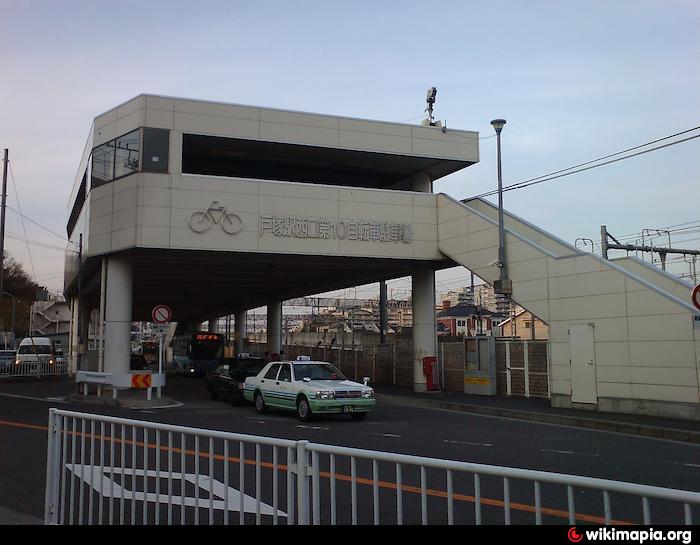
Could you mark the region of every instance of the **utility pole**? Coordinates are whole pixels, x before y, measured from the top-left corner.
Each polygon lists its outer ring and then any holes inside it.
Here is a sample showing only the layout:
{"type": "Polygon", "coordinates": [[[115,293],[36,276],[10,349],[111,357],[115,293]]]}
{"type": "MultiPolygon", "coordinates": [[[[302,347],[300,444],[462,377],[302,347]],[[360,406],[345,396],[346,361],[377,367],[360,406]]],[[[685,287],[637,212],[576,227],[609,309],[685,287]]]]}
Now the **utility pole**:
{"type": "Polygon", "coordinates": [[[0,309],[1,311],[2,294],[4,287],[4,252],[5,230],[6,197],[7,189],[7,175],[9,159],[9,150],[4,148],[3,170],[2,193],[1,199],[0,224],[0,309]]]}
{"type": "Polygon", "coordinates": [[[388,323],[387,316],[387,286],[385,281],[381,281],[379,286],[380,290],[380,336],[380,344],[383,344],[387,342],[388,323]]]}
{"type": "Polygon", "coordinates": [[[607,229],[605,225],[602,225],[600,229],[601,229],[601,245],[602,257],[607,260],[608,258],[608,240],[607,229]]]}

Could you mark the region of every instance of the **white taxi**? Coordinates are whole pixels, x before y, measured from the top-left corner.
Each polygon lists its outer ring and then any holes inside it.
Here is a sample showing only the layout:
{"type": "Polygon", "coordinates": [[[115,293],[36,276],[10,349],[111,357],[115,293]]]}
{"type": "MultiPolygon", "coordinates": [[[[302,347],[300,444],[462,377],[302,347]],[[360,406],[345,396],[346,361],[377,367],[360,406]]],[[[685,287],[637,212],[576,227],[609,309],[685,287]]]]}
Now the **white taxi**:
{"type": "Polygon", "coordinates": [[[276,361],[268,363],[257,376],[246,378],[244,385],[244,396],[246,400],[254,402],[256,409],[260,412],[265,412],[268,407],[272,407],[296,412],[301,420],[310,420],[314,414],[348,414],[355,420],[361,420],[375,407],[374,390],[365,384],[347,380],[337,368],[328,362],[312,361],[307,356],[301,356],[295,361],[276,361]]]}

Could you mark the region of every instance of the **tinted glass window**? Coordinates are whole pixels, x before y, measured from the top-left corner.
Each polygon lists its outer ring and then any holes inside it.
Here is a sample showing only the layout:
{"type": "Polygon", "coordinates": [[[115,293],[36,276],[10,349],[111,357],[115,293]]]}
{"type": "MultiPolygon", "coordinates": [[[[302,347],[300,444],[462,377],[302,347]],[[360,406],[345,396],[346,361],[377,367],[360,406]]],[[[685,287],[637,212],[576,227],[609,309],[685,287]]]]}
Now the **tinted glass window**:
{"type": "Polygon", "coordinates": [[[216,372],[217,374],[227,376],[229,373],[229,366],[227,365],[220,365],[216,370],[216,372]]]}
{"type": "Polygon", "coordinates": [[[116,139],[115,150],[115,166],[114,179],[119,178],[139,171],[139,158],[140,136],[140,132],[138,129],[116,139]]]}
{"type": "Polygon", "coordinates": [[[302,380],[305,378],[309,378],[312,380],[346,380],[341,372],[331,364],[295,364],[294,368],[295,380],[302,380]]]}
{"type": "Polygon", "coordinates": [[[264,377],[266,379],[272,379],[274,380],[280,367],[280,364],[273,364],[267,372],[264,377]]]}
{"type": "Polygon", "coordinates": [[[113,140],[93,149],[92,156],[92,172],[91,187],[94,188],[109,182],[113,179],[114,170],[115,140],[113,140]]]}
{"type": "Polygon", "coordinates": [[[220,358],[223,353],[223,349],[225,340],[222,335],[214,334],[198,334],[193,336],[191,347],[190,357],[194,359],[207,359],[220,358]]]}
{"type": "Polygon", "coordinates": [[[87,169],[84,174],[78,191],[76,197],[69,219],[67,226],[67,233],[69,237],[71,236],[83,207],[86,196],[87,174],[87,169]]]}
{"type": "Polygon", "coordinates": [[[278,378],[278,381],[282,381],[289,382],[291,381],[291,372],[290,365],[288,364],[284,364],[281,368],[278,378]]]}
{"type": "Polygon", "coordinates": [[[52,352],[51,346],[47,345],[34,345],[28,344],[30,345],[24,345],[19,347],[18,354],[51,354],[52,352]]]}
{"type": "Polygon", "coordinates": [[[143,128],[143,170],[154,172],[168,172],[169,150],[169,131],[161,129],[143,128]]]}

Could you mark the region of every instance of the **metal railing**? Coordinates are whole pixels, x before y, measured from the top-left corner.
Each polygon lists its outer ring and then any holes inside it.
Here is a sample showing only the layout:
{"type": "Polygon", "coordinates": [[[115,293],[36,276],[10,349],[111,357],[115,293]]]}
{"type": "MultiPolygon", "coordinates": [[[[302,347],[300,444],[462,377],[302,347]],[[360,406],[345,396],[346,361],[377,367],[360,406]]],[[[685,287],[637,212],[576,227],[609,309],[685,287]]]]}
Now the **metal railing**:
{"type": "Polygon", "coordinates": [[[263,437],[50,409],[48,438],[45,524],[350,524],[566,524],[692,524],[700,509],[700,493],[562,474],[430,458],[263,437]]]}
{"type": "Polygon", "coordinates": [[[64,376],[68,374],[68,363],[66,359],[60,360],[44,358],[38,361],[29,361],[20,358],[19,362],[14,358],[7,358],[0,361],[0,379],[14,377],[64,376]]]}

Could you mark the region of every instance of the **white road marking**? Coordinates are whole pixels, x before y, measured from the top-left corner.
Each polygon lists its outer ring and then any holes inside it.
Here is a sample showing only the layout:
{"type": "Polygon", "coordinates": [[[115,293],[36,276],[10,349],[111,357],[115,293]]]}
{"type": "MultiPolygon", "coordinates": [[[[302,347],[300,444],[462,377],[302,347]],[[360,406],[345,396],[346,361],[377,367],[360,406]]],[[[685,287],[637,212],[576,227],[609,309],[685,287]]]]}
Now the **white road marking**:
{"type": "Polygon", "coordinates": [[[0,393],[0,396],[6,397],[23,399],[40,401],[47,402],[68,403],[64,398],[47,398],[27,396],[14,394],[0,393]]]}
{"type": "Polygon", "coordinates": [[[384,433],[370,432],[371,435],[375,435],[379,436],[395,438],[400,438],[403,436],[396,434],[384,433]]]}
{"type": "Polygon", "coordinates": [[[667,461],[664,463],[675,465],[683,465],[687,467],[700,468],[700,464],[687,463],[671,461],[667,461]]]}
{"type": "MultiPolygon", "coordinates": [[[[122,474],[121,468],[102,468],[85,464],[84,469],[76,464],[74,473],[80,480],[82,475],[83,481],[104,497],[121,498],[123,493],[124,499],[136,501],[144,501],[164,504],[181,505],[184,499],[180,496],[172,495],[169,501],[169,494],[158,494],[126,489],[107,475],[111,472],[115,474],[122,474]]],[[[226,488],[225,484],[206,475],[185,474],[172,472],[172,480],[182,480],[197,485],[207,493],[211,488],[213,495],[221,499],[213,500],[213,510],[225,510],[226,488]]],[[[240,511],[241,495],[243,500],[243,510],[247,513],[256,513],[257,501],[254,497],[244,494],[229,485],[228,490],[228,511],[240,511]]],[[[167,480],[169,471],[161,471],[125,468],[123,474],[139,477],[149,476],[167,480]]],[[[189,507],[197,505],[201,508],[208,508],[210,503],[209,498],[199,498],[198,503],[194,497],[185,496],[184,501],[185,505],[189,507]]],[[[261,514],[268,515],[274,515],[274,508],[268,504],[261,502],[260,507],[261,514]]],[[[279,516],[288,516],[282,510],[276,510],[279,516]]],[[[71,471],[71,464],[67,463],[66,468],[71,471]]]]}
{"type": "Polygon", "coordinates": [[[542,449],[541,452],[545,452],[561,454],[570,455],[589,456],[594,457],[598,457],[601,455],[594,453],[589,453],[570,451],[565,450],[547,449],[542,449]]]}
{"type": "Polygon", "coordinates": [[[490,447],[494,445],[490,443],[469,442],[469,441],[447,440],[443,440],[444,443],[455,444],[467,445],[474,446],[490,447]]]}
{"type": "Polygon", "coordinates": [[[327,427],[315,426],[297,425],[296,427],[305,429],[322,430],[328,430],[331,429],[327,427]]]}

